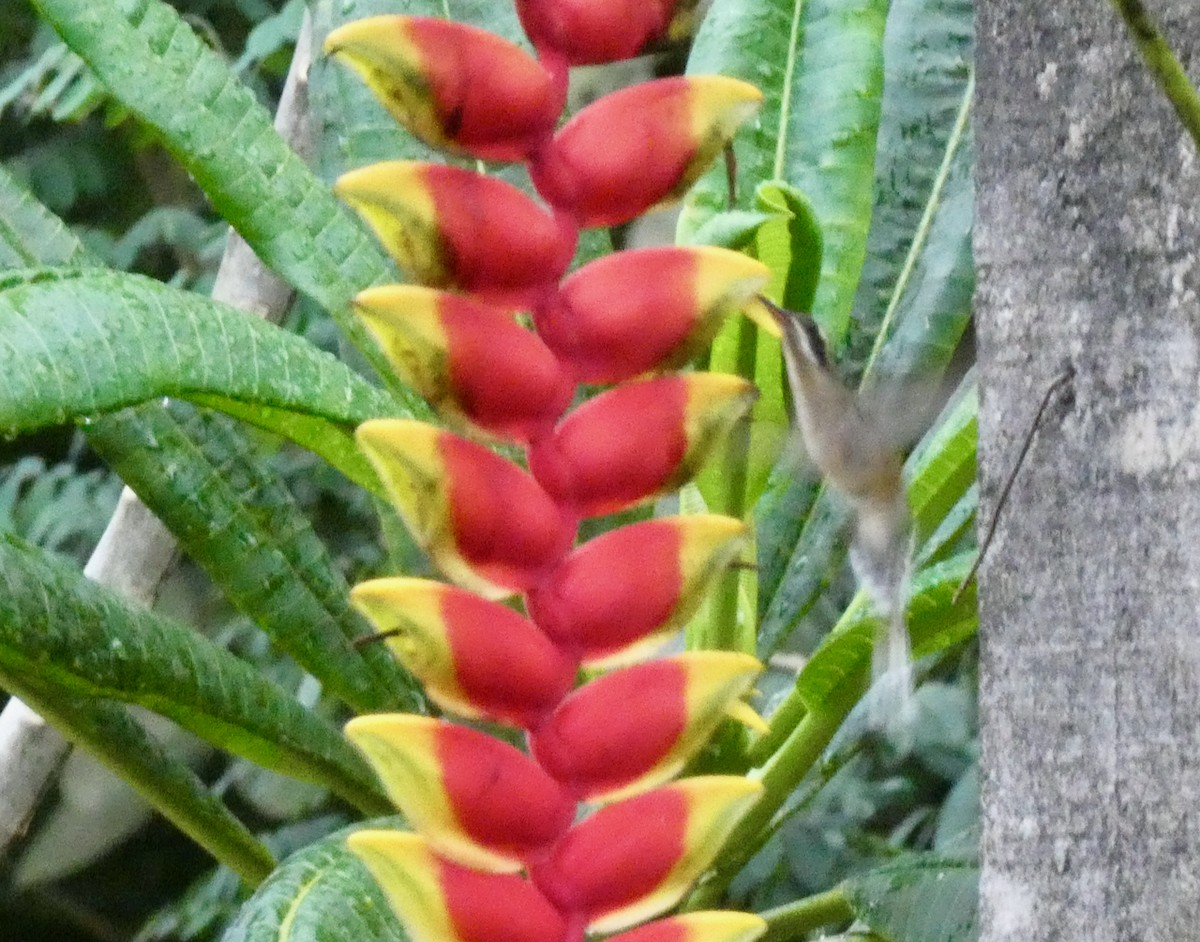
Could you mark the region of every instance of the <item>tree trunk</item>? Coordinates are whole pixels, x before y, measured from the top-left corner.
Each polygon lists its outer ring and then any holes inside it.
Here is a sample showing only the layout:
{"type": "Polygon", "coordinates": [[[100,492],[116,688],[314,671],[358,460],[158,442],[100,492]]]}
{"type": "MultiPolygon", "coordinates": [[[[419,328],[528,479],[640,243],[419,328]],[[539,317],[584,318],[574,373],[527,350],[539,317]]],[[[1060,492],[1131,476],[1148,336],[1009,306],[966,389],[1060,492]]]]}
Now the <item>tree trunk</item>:
{"type": "MultiPolygon", "coordinates": [[[[1146,70],[1109,0],[978,0],[977,320],[982,391],[980,430],[981,519],[988,519],[1046,387],[1069,365],[1075,378],[1050,407],[1017,480],[980,576],[984,813],[982,912],[983,942],[1119,942],[1200,940],[1200,312],[1197,307],[1200,176],[1192,143],[1146,70]]],[[[1148,0],[1183,65],[1200,64],[1200,5],[1193,0],[1148,0]]]]}

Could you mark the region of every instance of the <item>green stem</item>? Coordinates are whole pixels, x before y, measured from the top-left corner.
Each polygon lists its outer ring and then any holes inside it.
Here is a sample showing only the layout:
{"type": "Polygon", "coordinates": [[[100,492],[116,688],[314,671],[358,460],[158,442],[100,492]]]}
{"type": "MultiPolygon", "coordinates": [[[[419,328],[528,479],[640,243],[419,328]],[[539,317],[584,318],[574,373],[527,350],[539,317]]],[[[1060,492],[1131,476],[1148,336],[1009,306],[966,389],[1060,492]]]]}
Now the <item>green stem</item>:
{"type": "Polygon", "coordinates": [[[837,886],[830,890],[761,913],[768,923],[768,929],[759,942],[782,942],[803,937],[812,932],[827,926],[849,922],[855,915],[843,886],[837,886]]]}
{"type": "Polygon", "coordinates": [[[760,848],[770,833],[769,826],[797,785],[815,764],[865,689],[867,672],[861,671],[857,677],[847,678],[840,693],[829,697],[818,709],[807,713],[761,773],[760,780],[764,788],[762,796],[739,823],[728,839],[716,870],[692,894],[684,908],[688,910],[704,909],[719,903],[732,880],[760,848]]]}
{"type": "MultiPolygon", "coordinates": [[[[729,570],[720,581],[711,600],[708,617],[701,620],[700,632],[694,640],[689,637],[689,646],[697,649],[754,652],[756,640],[752,626],[738,623],[740,581],[748,575],[741,567],[729,570]]],[[[747,416],[735,424],[724,446],[722,459],[723,505],[716,510],[740,520],[746,516],[746,506],[751,429],[751,418],[747,416]]],[[[757,355],[757,328],[747,318],[739,318],[736,366],[737,375],[754,379],[757,355]]]]}
{"type": "Polygon", "coordinates": [[[1170,102],[1180,120],[1200,148],[1200,96],[1150,14],[1140,0],[1111,0],[1125,22],[1146,64],[1170,102]]]}
{"type": "Polygon", "coordinates": [[[764,765],[794,731],[806,714],[807,709],[795,685],[792,690],[772,714],[769,721],[770,730],[752,744],[748,757],[752,767],[764,765]]]}

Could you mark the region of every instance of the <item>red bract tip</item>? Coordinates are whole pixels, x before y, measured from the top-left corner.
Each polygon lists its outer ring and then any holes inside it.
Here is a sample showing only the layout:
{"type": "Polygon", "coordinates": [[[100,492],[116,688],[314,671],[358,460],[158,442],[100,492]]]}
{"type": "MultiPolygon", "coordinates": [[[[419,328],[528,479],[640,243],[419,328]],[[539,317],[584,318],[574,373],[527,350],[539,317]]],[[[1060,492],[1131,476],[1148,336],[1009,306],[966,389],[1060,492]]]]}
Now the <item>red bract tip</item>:
{"type": "Polygon", "coordinates": [[[592,931],[607,932],[622,929],[658,914],[673,905],[716,856],[729,832],[762,792],[762,785],[739,777],[714,776],[686,779],[603,808],[565,834],[545,861],[534,865],[530,873],[536,886],[561,912],[583,913],[592,931]]]}
{"type": "Polygon", "coordinates": [[[757,394],[754,386],[739,377],[722,374],[700,373],[628,382],[593,398],[566,417],[550,436],[535,443],[530,452],[530,468],[535,477],[560,505],[571,508],[578,516],[585,517],[614,512],[673,490],[688,480],[737,419],[748,410],[757,394]]]}
{"type": "Polygon", "coordinates": [[[765,265],[740,253],[712,247],[661,247],[618,252],[589,263],[563,281],[556,302],[536,309],[537,328],[544,342],[573,367],[580,382],[615,383],[648,371],[662,371],[682,366],[708,345],[726,315],[747,305],[766,286],[770,273],[765,265]]]}
{"type": "Polygon", "coordinates": [[[608,226],[625,223],[654,207],[678,200],[727,144],[737,127],[756,109],[762,97],[757,88],[739,80],[718,76],[662,79],[637,85],[605,96],[579,112],[534,158],[529,170],[539,192],[552,205],[574,215],[581,227],[608,226]]]}
{"type": "Polygon", "coordinates": [[[615,529],[580,546],[526,596],[531,617],[561,649],[591,665],[627,662],[647,652],[685,622],[697,608],[707,587],[718,577],[745,542],[746,526],[733,518],[708,515],[656,519],[615,529]]]}
{"type": "Polygon", "coordinates": [[[417,286],[393,285],[364,290],[355,300],[356,312],[373,334],[396,370],[442,414],[506,439],[524,442],[549,430],[571,400],[575,387],[555,356],[534,333],[518,325],[509,313],[462,296],[417,286]]]}
{"type": "Polygon", "coordinates": [[[575,805],[552,778],[525,754],[481,731],[427,717],[395,713],[354,718],[346,727],[347,737],[364,753],[390,797],[415,829],[427,837],[439,852],[461,864],[493,871],[517,871],[529,856],[542,854],[572,823],[575,805]]]}
{"type": "Polygon", "coordinates": [[[616,670],[584,685],[567,698],[531,737],[531,748],[542,767],[577,796],[589,800],[611,801],[658,785],[677,774],[703,744],[730,709],[749,688],[763,666],[752,656],[733,652],[698,651],[616,670]]]}
{"type": "Polygon", "coordinates": [[[433,426],[409,420],[380,419],[362,423],[355,437],[378,473],[385,489],[417,540],[453,581],[495,599],[525,590],[542,579],[565,556],[574,538],[575,520],[564,514],[527,472],[487,448],[433,426]]]}
{"type": "Polygon", "coordinates": [[[512,184],[459,168],[418,162],[396,161],[372,165],[343,175],[336,184],[335,191],[361,214],[399,265],[421,284],[471,293],[505,306],[522,306],[539,299],[559,281],[573,254],[577,232],[573,226],[551,215],[512,184]]]}
{"type": "Polygon", "coordinates": [[[552,132],[565,100],[547,70],[520,48],[484,30],[438,18],[391,15],[355,20],[331,32],[325,43],[326,51],[343,57],[360,75],[397,121],[431,146],[488,160],[521,161],[552,132]]]}
{"type": "Polygon", "coordinates": [[[648,45],[663,38],[675,38],[686,31],[696,0],[539,0],[516,0],[516,8],[525,32],[540,51],[550,51],[563,57],[572,65],[614,62],[637,55],[648,45]]]}
{"type": "Polygon", "coordinates": [[[472,718],[490,720],[529,728],[541,723],[573,686],[577,668],[531,621],[499,603],[432,580],[396,577],[368,581],[355,587],[351,597],[354,604],[386,638],[388,647],[424,686],[431,699],[444,710],[472,718]]]}
{"type": "Polygon", "coordinates": [[[437,855],[423,837],[403,832],[362,830],[350,835],[346,842],[350,850],[361,859],[383,890],[390,905],[415,942],[574,942],[562,915],[526,880],[515,875],[480,872],[455,864],[437,855]]]}

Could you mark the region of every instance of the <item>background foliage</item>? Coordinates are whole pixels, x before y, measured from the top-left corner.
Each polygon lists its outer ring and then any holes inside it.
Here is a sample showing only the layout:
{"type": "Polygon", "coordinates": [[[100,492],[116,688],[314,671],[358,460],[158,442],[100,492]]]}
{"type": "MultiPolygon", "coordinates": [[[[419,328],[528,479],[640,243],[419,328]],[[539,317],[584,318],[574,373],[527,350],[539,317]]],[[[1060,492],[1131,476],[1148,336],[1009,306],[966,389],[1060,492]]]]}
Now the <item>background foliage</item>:
{"type": "MultiPolygon", "coordinates": [[[[0,320],[6,340],[0,397],[0,566],[62,583],[60,612],[10,576],[0,640],[0,686],[61,711],[80,737],[145,737],[124,704],[146,705],[221,748],[215,751],[172,725],[142,766],[121,773],[176,782],[167,800],[186,818],[222,798],[216,829],[249,867],[297,851],[239,916],[245,886],[132,798],[126,786],[83,758],[0,876],[0,922],[23,939],[242,939],[296,926],[295,889],[328,872],[323,899],[346,925],[390,939],[394,923],[371,923],[373,888],[346,875],[355,865],[327,834],[385,806],[334,730],[350,709],[413,708],[420,698],[379,650],[352,646],[365,627],[344,603],[348,583],[384,571],[421,571],[426,564],[385,512],[381,533],[369,474],[347,446],[346,433],[364,415],[424,408],[402,390],[377,387],[345,307],[357,288],[391,276],[390,265],[319,182],[374,159],[425,155],[344,71],[321,59],[310,70],[317,178],[269,132],[267,112],[276,102],[305,6],[298,0],[198,0],[164,5],[146,0],[20,0],[0,6],[0,320]],[[91,620],[80,614],[78,569],[97,540],[119,491],[118,473],[155,506],[187,553],[153,617],[107,608],[91,620]],[[234,221],[264,258],[302,292],[284,325],[310,345],[276,337],[207,301],[227,229],[234,221]],[[152,667],[187,650],[196,631],[213,643],[188,655],[190,689],[152,667]],[[116,639],[136,641],[139,658],[88,656],[74,673],[63,665],[116,639]],[[86,262],[111,268],[105,273],[6,271],[86,262]],[[121,370],[130,339],[158,367],[121,370]],[[258,331],[272,370],[252,374],[258,331]],[[106,341],[118,342],[109,366],[93,360],[106,341]],[[26,543],[75,560],[32,556],[26,543]],[[221,347],[229,329],[251,338],[221,347]]],[[[687,70],[742,75],[768,92],[762,119],[738,144],[738,209],[728,213],[723,169],[702,180],[680,219],[680,238],[747,247],[773,266],[785,304],[816,310],[850,377],[876,382],[949,373],[958,381],[969,363],[971,12],[970,0],[717,0],[692,49],[687,70]],[[808,264],[815,238],[825,243],[821,267],[808,264]]],[[[730,898],[759,911],[843,885],[863,928],[900,940],[971,937],[978,787],[972,611],[950,617],[947,600],[966,564],[974,511],[974,402],[970,375],[910,464],[922,564],[946,564],[940,580],[927,581],[924,683],[912,741],[889,741],[854,711],[787,802],[772,838],[731,883],[730,898]]],[[[682,498],[757,518],[759,571],[737,577],[691,632],[700,643],[725,643],[729,625],[758,623],[760,655],[776,656],[762,686],[765,707],[817,711],[862,672],[871,632],[845,563],[845,509],[778,451],[787,411],[777,349],[736,321],[714,343],[710,366],[751,374],[765,393],[742,444],[682,498]]],[[[337,22],[387,9],[442,14],[443,3],[314,0],[310,7],[318,35],[337,22]]],[[[449,3],[453,15],[513,37],[518,31],[508,3],[449,3]]],[[[632,237],[620,231],[593,237],[590,254],[632,237]]]]}

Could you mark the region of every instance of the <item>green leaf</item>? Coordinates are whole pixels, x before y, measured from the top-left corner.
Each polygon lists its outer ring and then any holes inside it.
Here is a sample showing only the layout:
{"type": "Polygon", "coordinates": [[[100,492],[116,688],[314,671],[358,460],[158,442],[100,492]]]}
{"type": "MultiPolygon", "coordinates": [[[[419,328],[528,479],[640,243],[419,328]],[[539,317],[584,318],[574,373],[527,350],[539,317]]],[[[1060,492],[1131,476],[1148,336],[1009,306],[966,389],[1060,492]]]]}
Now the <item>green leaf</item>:
{"type": "Polygon", "coordinates": [[[272,473],[263,450],[253,450],[231,420],[174,401],[166,410],[157,401],[101,418],[89,427],[89,441],[100,455],[165,523],[191,557],[201,564],[232,601],[330,692],[361,712],[390,709],[413,710],[417,697],[412,682],[382,645],[356,650],[353,639],[370,634],[370,628],[348,604],[348,586],[287,489],[272,473]]]}
{"type": "Polygon", "coordinates": [[[771,212],[771,218],[756,232],[755,255],[772,270],[772,280],[767,293],[779,299],[783,306],[795,311],[808,312],[813,310],[820,279],[824,248],[821,228],[813,206],[800,190],[786,184],[763,183],[756,192],[756,202],[760,209],[771,212]]]}
{"type": "MultiPolygon", "coordinates": [[[[742,519],[754,507],[767,487],[771,471],[783,452],[790,432],[782,353],[779,341],[742,316],[727,320],[711,345],[707,370],[737,374],[753,381],[760,392],[748,421],[738,423],[718,454],[700,472],[695,482],[710,510],[742,519]]],[[[809,310],[816,289],[821,257],[821,236],[812,208],[802,194],[784,184],[761,184],[756,195],[757,206],[766,219],[754,229],[754,254],[770,268],[773,278],[765,292],[800,310],[809,310]]],[[[748,629],[731,635],[733,625],[756,625],[758,613],[758,572],[749,571],[727,574],[718,593],[719,601],[708,606],[698,624],[709,623],[703,635],[689,630],[690,644],[704,648],[754,650],[755,642],[748,629]]],[[[710,223],[733,216],[725,212],[711,219],[710,223]]]]}
{"type": "Polygon", "coordinates": [[[760,226],[772,218],[772,214],[767,212],[738,210],[732,210],[714,214],[697,230],[679,234],[679,244],[708,245],[733,249],[743,249],[751,242],[760,226]]]}
{"type": "Polygon", "coordinates": [[[238,916],[222,937],[222,942],[390,942],[408,942],[408,936],[393,913],[385,897],[363,864],[345,846],[346,835],[364,828],[396,828],[400,822],[393,818],[359,824],[324,838],[288,858],[245,904],[238,916]]]}
{"type": "Polygon", "coordinates": [[[320,454],[362,486],[377,488],[376,477],[352,445],[352,428],[369,417],[403,413],[395,400],[313,345],[252,315],[141,277],[99,269],[31,271],[0,280],[0,373],[9,379],[0,391],[0,434],[8,436],[164,396],[190,399],[261,421],[271,430],[293,435],[299,443],[320,454]]]}
{"type": "Polygon", "coordinates": [[[958,346],[971,317],[974,288],[972,237],[973,212],[972,147],[970,131],[965,126],[956,150],[950,156],[945,178],[940,182],[929,210],[928,223],[918,231],[901,281],[897,285],[868,366],[870,382],[876,376],[920,381],[941,376],[958,346]]]}
{"type": "Polygon", "coordinates": [[[973,373],[928,437],[918,448],[909,463],[908,497],[919,545],[929,537],[969,489],[975,479],[976,470],[978,392],[973,373]]]}
{"type": "Polygon", "coordinates": [[[34,0],[34,6],[125,107],[155,130],[164,146],[180,161],[212,201],[218,212],[238,230],[263,262],[330,312],[344,333],[388,383],[393,376],[379,350],[350,312],[351,298],[369,285],[395,279],[395,270],[375,242],[274,130],[271,117],[218,53],[209,48],[169,5],[158,0],[34,0]]]}
{"type": "MultiPolygon", "coordinates": [[[[907,613],[907,621],[914,657],[924,657],[972,635],[979,626],[974,582],[967,588],[956,604],[952,600],[973,561],[974,553],[965,553],[920,571],[913,579],[907,613]]],[[[865,594],[861,592],[802,669],[796,683],[797,693],[809,710],[816,711],[851,685],[860,683],[868,671],[880,620],[869,611],[865,594]]]]}
{"type": "Polygon", "coordinates": [[[13,538],[0,533],[0,670],[8,676],[37,676],[38,682],[82,696],[111,698],[143,706],[168,717],[212,743],[276,771],[325,786],[364,810],[378,813],[389,807],[368,767],[336,729],[306,710],[247,664],[183,626],[129,605],[110,591],[89,581],[69,566],[13,538]]]}
{"type": "Polygon", "coordinates": [[[970,942],[979,938],[978,911],[979,869],[976,864],[935,855],[908,856],[882,867],[854,877],[846,882],[845,889],[857,916],[874,931],[892,942],[970,942]]]}
{"type": "Polygon", "coordinates": [[[25,268],[48,264],[76,265],[88,262],[86,249],[62,222],[47,210],[20,186],[4,168],[0,165],[0,269],[25,268]]]}
{"type": "Polygon", "coordinates": [[[276,864],[268,849],[258,842],[185,764],[167,753],[129,714],[126,708],[112,702],[71,693],[33,680],[34,674],[0,670],[0,685],[20,697],[75,744],[83,747],[137,791],[149,804],[252,886],[262,882],[276,864]]]}
{"type": "Polygon", "coordinates": [[[973,0],[892,0],[884,44],[885,78],[875,174],[874,207],[868,239],[868,253],[855,302],[856,351],[851,358],[862,362],[885,320],[891,320],[917,260],[929,253],[928,225],[934,211],[947,196],[945,170],[965,143],[966,128],[958,119],[971,102],[973,0]]]}
{"type": "MultiPolygon", "coordinates": [[[[759,86],[766,97],[757,123],[738,142],[738,193],[750,193],[762,181],[785,181],[803,193],[813,206],[824,240],[821,278],[812,309],[834,350],[844,341],[866,251],[883,80],[883,38],[888,0],[716,0],[698,33],[687,70],[692,74],[719,73],[740,77],[759,86]]],[[[680,229],[693,232],[725,207],[726,185],[723,168],[718,168],[699,181],[689,197],[680,229]]]]}

